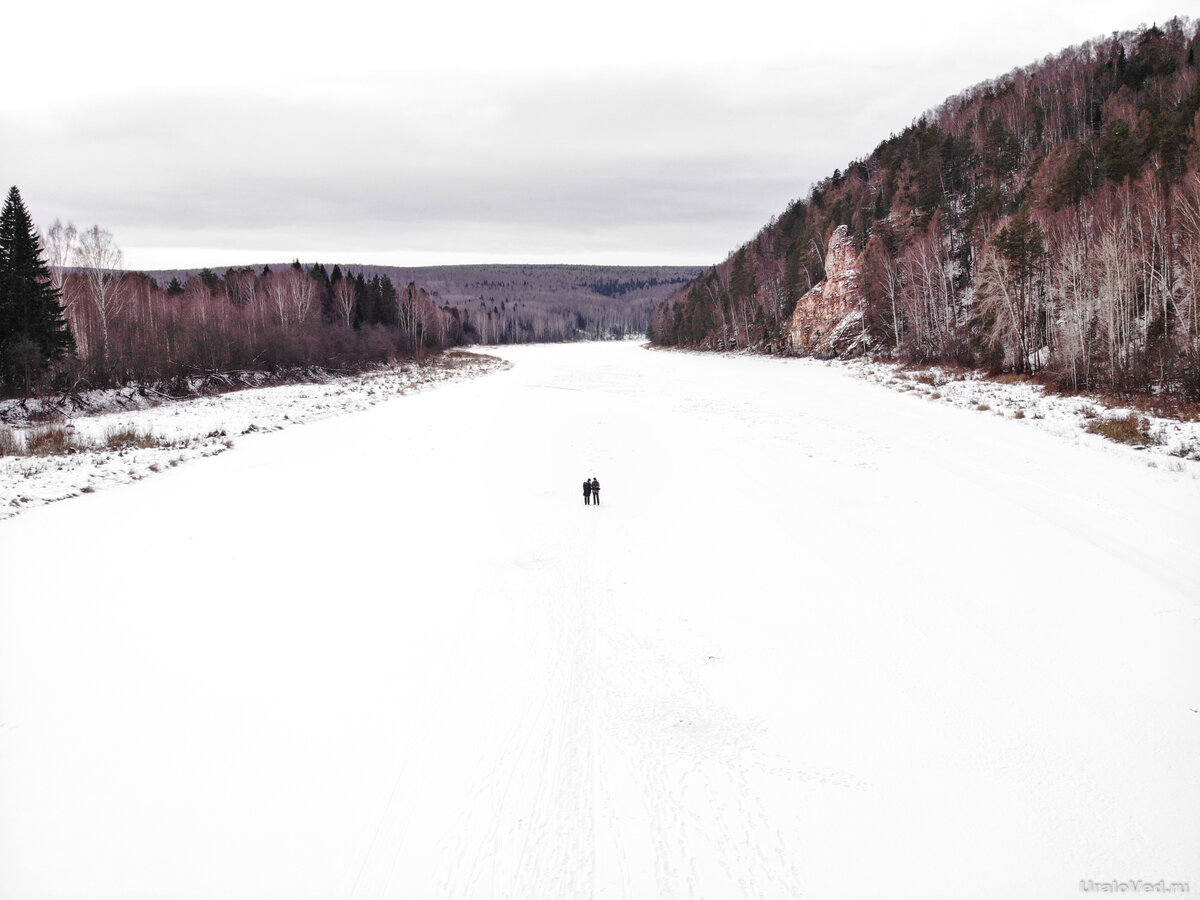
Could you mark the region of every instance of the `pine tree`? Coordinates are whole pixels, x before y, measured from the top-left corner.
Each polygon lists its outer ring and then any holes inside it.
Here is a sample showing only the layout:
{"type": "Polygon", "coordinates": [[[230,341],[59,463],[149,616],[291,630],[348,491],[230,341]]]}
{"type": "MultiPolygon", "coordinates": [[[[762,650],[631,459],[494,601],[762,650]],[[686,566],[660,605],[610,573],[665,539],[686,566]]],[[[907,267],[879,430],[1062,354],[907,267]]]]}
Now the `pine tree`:
{"type": "Polygon", "coordinates": [[[1046,256],[1044,233],[1027,206],[1022,206],[1015,216],[991,237],[977,287],[975,330],[981,337],[981,347],[990,348],[983,353],[997,363],[996,348],[1007,346],[1011,353],[1012,364],[1017,372],[1028,373],[1039,368],[1035,353],[1046,344],[1044,308],[1044,271],[1046,256]]]}
{"type": "Polygon", "coordinates": [[[218,292],[220,288],[221,278],[211,268],[204,268],[199,272],[197,277],[203,282],[210,293],[215,296],[218,292]]]}
{"type": "Polygon", "coordinates": [[[308,271],[309,276],[315,281],[318,299],[322,312],[322,317],[325,322],[335,322],[337,317],[335,311],[332,285],[328,274],[323,264],[316,262],[308,271]]]}
{"type": "Polygon", "coordinates": [[[369,325],[376,323],[376,299],[371,293],[363,274],[359,272],[356,276],[349,276],[355,285],[355,299],[353,325],[356,329],[365,324],[369,325]]]}
{"type": "Polygon", "coordinates": [[[0,215],[0,381],[7,390],[20,389],[28,393],[39,375],[54,361],[73,351],[74,342],[63,314],[59,291],[54,287],[50,271],[44,260],[40,239],[17,188],[12,186],[0,215]]]}

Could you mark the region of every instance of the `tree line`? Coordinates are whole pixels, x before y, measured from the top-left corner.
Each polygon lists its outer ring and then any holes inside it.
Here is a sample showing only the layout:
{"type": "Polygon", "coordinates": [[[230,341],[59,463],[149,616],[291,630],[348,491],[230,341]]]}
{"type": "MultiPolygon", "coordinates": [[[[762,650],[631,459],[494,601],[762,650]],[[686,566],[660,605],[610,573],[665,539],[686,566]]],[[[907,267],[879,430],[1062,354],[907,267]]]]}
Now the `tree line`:
{"type": "Polygon", "coordinates": [[[511,302],[480,297],[476,303],[453,308],[456,315],[460,315],[463,331],[471,341],[486,344],[505,344],[591,340],[620,340],[632,335],[644,334],[650,311],[650,304],[644,302],[619,305],[586,301],[575,299],[558,304],[531,304],[524,301],[511,302]]]}
{"type": "Polygon", "coordinates": [[[594,293],[609,297],[618,297],[636,291],[640,291],[646,288],[661,285],[686,283],[688,279],[680,276],[670,278],[660,278],[656,277],[619,279],[613,278],[599,279],[583,283],[594,293]]]}
{"type": "Polygon", "coordinates": [[[140,383],[160,383],[234,370],[276,371],[296,367],[351,368],[434,352],[469,339],[457,310],[437,307],[426,291],[412,283],[399,290],[386,276],[329,270],[322,265],[227,269],[222,275],[208,269],[162,286],[147,274],[123,270],[123,254],[109,232],[97,226],[81,231],[57,220],[42,237],[34,226],[16,187],[12,187],[0,218],[0,391],[8,395],[140,383]]]}
{"type": "Polygon", "coordinates": [[[735,252],[660,304],[651,317],[650,335],[656,342],[717,349],[739,346],[786,353],[788,323],[798,298],[824,277],[824,253],[831,232],[843,224],[854,237],[866,300],[866,325],[875,347],[909,361],[934,361],[1038,375],[1066,389],[1164,390],[1200,400],[1200,78],[1196,23],[1179,20],[1090,42],[960,94],[819,184],[735,252]]]}
{"type": "Polygon", "coordinates": [[[426,287],[437,304],[457,309],[470,340],[486,344],[611,339],[645,333],[651,311],[673,288],[690,280],[700,269],[695,267],[638,266],[476,265],[403,268],[371,265],[366,272],[386,274],[398,282],[414,280],[426,287]]]}

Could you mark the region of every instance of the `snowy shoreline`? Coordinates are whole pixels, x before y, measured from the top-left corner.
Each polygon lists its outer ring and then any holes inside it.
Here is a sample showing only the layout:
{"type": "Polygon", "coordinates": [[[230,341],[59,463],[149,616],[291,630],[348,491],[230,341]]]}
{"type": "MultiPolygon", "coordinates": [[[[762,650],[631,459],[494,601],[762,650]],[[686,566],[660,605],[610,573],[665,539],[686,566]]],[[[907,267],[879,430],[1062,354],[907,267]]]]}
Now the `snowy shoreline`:
{"type": "MultiPolygon", "coordinates": [[[[0,521],[25,509],[93,492],[104,487],[136,481],[189,460],[213,456],[233,447],[236,437],[264,432],[368,408],[399,395],[508,368],[510,364],[496,357],[454,350],[428,363],[409,361],[387,368],[354,375],[332,376],[326,380],[240,389],[218,394],[180,399],[156,398],[129,388],[88,394],[87,406],[64,410],[62,425],[73,441],[97,447],[44,456],[0,456],[0,521]],[[149,436],[154,446],[103,447],[105,436],[121,428],[149,436]]],[[[19,437],[49,423],[31,424],[7,427],[19,437]]]]}
{"type": "Polygon", "coordinates": [[[1130,407],[1109,406],[1099,397],[1087,395],[1063,396],[1033,382],[1006,382],[993,380],[976,371],[959,371],[933,365],[913,368],[901,363],[867,358],[821,360],[809,357],[769,356],[748,351],[735,351],[723,353],[647,345],[650,350],[732,358],[766,358],[844,370],[857,378],[913,397],[1022,422],[1073,443],[1101,448],[1130,459],[1143,461],[1149,466],[1187,474],[1200,481],[1200,422],[1153,415],[1130,407]],[[1087,431],[1090,426],[1131,416],[1139,419],[1147,439],[1136,443],[1124,443],[1087,431]]]}
{"type": "MultiPolygon", "coordinates": [[[[456,350],[431,363],[406,362],[386,369],[316,381],[241,389],[213,395],[180,399],[158,398],[129,388],[87,394],[86,405],[58,409],[69,435],[81,443],[103,444],[105,435],[124,427],[150,436],[156,446],[88,449],[45,456],[0,456],[0,521],[25,509],[85,494],[110,485],[130,483],[192,459],[213,456],[231,448],[236,438],[370,407],[393,396],[510,367],[511,363],[494,356],[456,350]]],[[[852,376],[913,397],[1023,422],[1074,444],[1086,445],[1200,480],[1200,423],[1105,407],[1096,397],[1058,395],[1030,382],[1006,383],[989,380],[978,373],[954,372],[936,367],[909,369],[898,363],[866,359],[823,361],[781,357],[785,362],[842,369],[852,376]],[[1134,414],[1143,422],[1149,440],[1133,445],[1120,443],[1087,431],[1091,424],[1134,414]]],[[[28,419],[46,418],[36,406],[24,425],[4,426],[17,435],[40,427],[28,419]]],[[[20,421],[16,400],[4,404],[5,419],[20,421]]],[[[762,356],[734,352],[723,357],[762,356]]],[[[699,352],[671,349],[675,353],[699,352]]]]}
{"type": "Polygon", "coordinates": [[[1021,421],[1070,441],[1109,448],[1121,454],[1146,460],[1147,464],[1200,476],[1200,422],[1157,416],[1128,407],[1110,407],[1096,397],[1085,395],[1068,396],[1057,394],[1036,383],[994,381],[977,372],[953,372],[936,366],[914,369],[895,363],[867,360],[840,362],[860,378],[931,401],[1021,421]],[[1146,439],[1136,443],[1122,443],[1087,430],[1099,424],[1133,416],[1140,421],[1146,439]]]}

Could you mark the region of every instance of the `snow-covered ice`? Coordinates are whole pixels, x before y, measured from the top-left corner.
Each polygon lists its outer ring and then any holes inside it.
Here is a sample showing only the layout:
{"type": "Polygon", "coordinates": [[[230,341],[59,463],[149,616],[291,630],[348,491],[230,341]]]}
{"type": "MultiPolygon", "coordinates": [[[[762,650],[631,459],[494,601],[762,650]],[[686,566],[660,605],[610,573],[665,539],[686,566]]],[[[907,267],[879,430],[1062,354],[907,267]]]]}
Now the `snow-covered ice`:
{"type": "Polygon", "coordinates": [[[0,523],[0,898],[836,898],[1076,897],[1082,880],[1200,881],[1200,484],[1191,461],[1151,468],[1137,452],[883,389],[842,368],[807,361],[646,351],[630,343],[505,348],[514,368],[278,432],[240,437],[234,449],[123,487],[33,509],[0,523]],[[600,479],[602,507],[583,506],[581,481],[600,479]]]}
{"type": "MultiPolygon", "coordinates": [[[[400,395],[461,378],[474,377],[504,364],[495,357],[454,350],[431,364],[407,362],[352,375],[325,375],[320,380],[172,400],[130,388],[89,392],[82,397],[86,407],[33,401],[33,413],[56,413],[50,424],[66,428],[83,450],[49,456],[0,456],[0,520],[18,514],[22,509],[75,497],[103,488],[138,480],[188,460],[215,455],[229,449],[240,436],[279,429],[368,407],[400,395]],[[106,433],[126,429],[154,438],[152,445],[111,449],[103,446],[106,433]]],[[[0,428],[14,422],[18,436],[42,426],[30,422],[24,401],[0,401],[0,428]]]]}

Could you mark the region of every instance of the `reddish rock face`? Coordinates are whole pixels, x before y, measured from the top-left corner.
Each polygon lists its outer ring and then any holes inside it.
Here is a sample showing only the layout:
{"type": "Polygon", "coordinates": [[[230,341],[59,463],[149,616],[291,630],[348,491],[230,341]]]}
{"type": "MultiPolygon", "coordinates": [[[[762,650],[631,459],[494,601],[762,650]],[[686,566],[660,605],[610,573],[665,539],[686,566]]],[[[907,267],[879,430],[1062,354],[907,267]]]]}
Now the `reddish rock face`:
{"type": "Polygon", "coordinates": [[[825,262],[826,278],[817,284],[798,301],[789,326],[789,335],[793,351],[805,355],[828,355],[845,356],[856,355],[867,349],[869,338],[865,331],[865,296],[861,287],[861,260],[855,252],[847,226],[839,226],[831,236],[825,262]]]}

